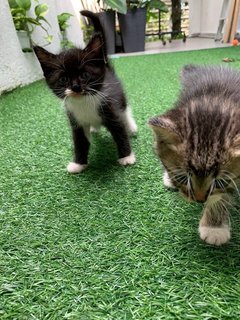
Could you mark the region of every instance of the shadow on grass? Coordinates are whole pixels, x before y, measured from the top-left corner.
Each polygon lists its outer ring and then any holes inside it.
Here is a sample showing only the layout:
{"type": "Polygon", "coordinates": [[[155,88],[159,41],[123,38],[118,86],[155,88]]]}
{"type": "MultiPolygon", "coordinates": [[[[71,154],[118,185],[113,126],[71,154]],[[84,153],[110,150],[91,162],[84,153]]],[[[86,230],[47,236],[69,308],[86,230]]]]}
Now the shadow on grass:
{"type": "Polygon", "coordinates": [[[106,186],[110,183],[114,182],[119,173],[128,169],[122,166],[118,162],[118,157],[116,145],[109,133],[101,132],[92,135],[92,140],[89,152],[89,164],[87,169],[82,173],[72,176],[75,179],[77,176],[77,180],[83,180],[88,181],[89,185],[93,183],[106,186]]]}

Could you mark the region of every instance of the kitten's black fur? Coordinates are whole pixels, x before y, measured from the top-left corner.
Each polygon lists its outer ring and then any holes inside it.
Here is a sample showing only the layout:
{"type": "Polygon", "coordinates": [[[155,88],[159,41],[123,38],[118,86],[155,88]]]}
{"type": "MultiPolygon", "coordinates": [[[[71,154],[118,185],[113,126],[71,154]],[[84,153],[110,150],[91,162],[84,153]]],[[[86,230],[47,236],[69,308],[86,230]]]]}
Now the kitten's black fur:
{"type": "Polygon", "coordinates": [[[119,162],[124,165],[131,164],[135,162],[134,154],[132,153],[128,134],[128,129],[135,132],[136,126],[129,112],[127,112],[127,104],[125,95],[121,84],[109,62],[106,52],[106,47],[104,33],[100,22],[97,15],[89,11],[82,11],[83,15],[91,19],[95,29],[95,33],[87,45],[84,50],[76,48],[67,50],[55,55],[38,46],[34,47],[35,52],[41,65],[47,84],[58,97],[64,100],[68,116],[71,124],[75,154],[74,163],[78,165],[78,169],[68,171],[74,173],[82,171],[87,163],[88,154],[90,143],[90,126],[96,126],[104,125],[110,132],[117,145],[119,158],[119,162]]]}

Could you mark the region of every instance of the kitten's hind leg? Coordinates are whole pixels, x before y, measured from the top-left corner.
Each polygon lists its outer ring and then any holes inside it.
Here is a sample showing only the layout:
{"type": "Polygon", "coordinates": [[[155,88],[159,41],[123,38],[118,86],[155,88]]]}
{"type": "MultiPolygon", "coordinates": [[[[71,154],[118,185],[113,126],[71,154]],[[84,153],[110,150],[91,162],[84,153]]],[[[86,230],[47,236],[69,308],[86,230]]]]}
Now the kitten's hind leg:
{"type": "Polygon", "coordinates": [[[130,106],[127,106],[126,110],[125,111],[123,117],[124,115],[124,122],[125,122],[127,127],[129,131],[132,135],[136,135],[137,133],[137,125],[133,117],[130,106]]]}
{"type": "Polygon", "coordinates": [[[84,130],[82,127],[77,127],[75,124],[74,126],[71,122],[72,133],[74,148],[74,162],[70,162],[67,167],[67,171],[74,174],[79,173],[86,169],[87,165],[87,164],[88,153],[90,145],[89,139],[90,133],[90,131],[88,135],[89,128],[84,130]]]}
{"type": "Polygon", "coordinates": [[[67,166],[67,171],[70,173],[74,174],[79,173],[86,169],[87,165],[82,165],[75,162],[69,162],[69,164],[67,166]]]}
{"type": "Polygon", "coordinates": [[[227,207],[229,204],[230,198],[222,195],[220,199],[218,195],[211,195],[208,200],[201,219],[199,225],[199,230],[200,238],[209,244],[215,245],[219,246],[227,242],[230,238],[230,222],[229,213],[227,207]]]}

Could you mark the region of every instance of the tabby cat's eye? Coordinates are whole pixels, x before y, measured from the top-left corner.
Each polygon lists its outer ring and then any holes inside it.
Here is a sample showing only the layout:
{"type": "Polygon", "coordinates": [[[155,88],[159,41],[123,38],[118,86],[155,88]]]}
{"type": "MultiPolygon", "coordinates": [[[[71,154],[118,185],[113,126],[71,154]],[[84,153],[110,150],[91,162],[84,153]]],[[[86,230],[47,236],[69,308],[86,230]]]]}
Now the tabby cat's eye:
{"type": "Polygon", "coordinates": [[[219,189],[224,189],[229,185],[230,181],[226,179],[224,179],[218,178],[220,179],[215,179],[215,187],[219,189]]]}

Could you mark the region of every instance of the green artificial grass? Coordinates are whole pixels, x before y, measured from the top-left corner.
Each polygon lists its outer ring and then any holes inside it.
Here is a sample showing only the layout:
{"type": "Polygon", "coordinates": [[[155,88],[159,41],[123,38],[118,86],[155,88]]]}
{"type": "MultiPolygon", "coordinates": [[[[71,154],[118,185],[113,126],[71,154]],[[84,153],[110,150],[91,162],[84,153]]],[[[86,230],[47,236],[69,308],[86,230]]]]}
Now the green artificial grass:
{"type": "Polygon", "coordinates": [[[233,233],[231,242],[221,247],[209,246],[200,240],[197,231],[202,208],[200,204],[188,203],[176,193],[165,189],[162,182],[162,171],[152,149],[152,134],[147,125],[147,120],[171,107],[179,92],[179,73],[182,66],[188,63],[220,64],[225,56],[236,59],[230,66],[240,68],[240,50],[237,46],[231,48],[119,58],[113,60],[118,75],[122,79],[139,128],[138,137],[131,139],[138,163],[125,169],[117,164],[116,148],[109,135],[105,130],[94,136],[90,153],[90,167],[81,175],[69,175],[65,169],[72,156],[70,132],[67,121],[60,103],[50,92],[43,81],[16,90],[0,98],[0,302],[0,319],[34,320],[38,319],[115,320],[226,319],[240,319],[240,222],[238,204],[232,211],[232,225],[233,233]]]}

